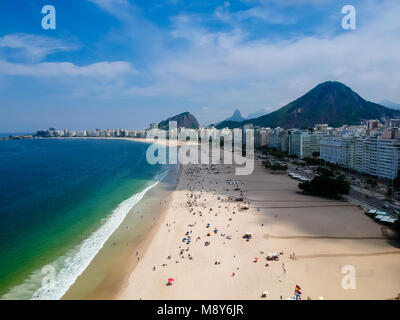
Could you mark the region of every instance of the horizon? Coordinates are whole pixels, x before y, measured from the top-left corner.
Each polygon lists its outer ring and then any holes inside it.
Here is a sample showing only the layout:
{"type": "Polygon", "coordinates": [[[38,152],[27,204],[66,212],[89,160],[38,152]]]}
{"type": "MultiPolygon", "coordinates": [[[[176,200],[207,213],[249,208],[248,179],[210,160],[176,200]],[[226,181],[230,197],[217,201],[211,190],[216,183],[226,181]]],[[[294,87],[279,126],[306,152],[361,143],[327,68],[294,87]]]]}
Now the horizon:
{"type": "MultiPolygon", "coordinates": [[[[146,128],[127,128],[117,127],[113,128],[109,127],[80,128],[78,129],[62,128],[58,128],[50,126],[49,127],[36,130],[32,131],[18,131],[0,132],[0,137],[1,137],[7,134],[16,134],[20,135],[25,134],[35,134],[40,131],[45,130],[52,128],[59,130],[66,130],[64,129],[75,131],[85,131],[108,130],[119,130],[117,129],[125,130],[143,130],[148,129],[148,125],[146,128]]],[[[199,122],[200,127],[204,127],[215,126],[226,121],[231,122],[237,122],[239,121],[229,119],[233,117],[238,111],[240,116],[244,119],[239,122],[254,120],[263,116],[274,112],[286,106],[286,104],[270,112],[267,112],[262,115],[258,115],[255,117],[249,118],[252,114],[256,114],[261,112],[261,110],[256,111],[247,115],[244,115],[239,108],[234,109],[231,113],[230,117],[221,121],[216,121],[213,123],[207,124],[203,124],[199,122]]],[[[302,97],[319,86],[326,83],[336,83],[347,87],[356,94],[358,94],[345,84],[334,80],[328,80],[320,83],[299,97],[292,101],[288,103],[288,104],[302,97]]],[[[375,103],[376,103],[389,109],[396,110],[396,103],[387,99],[377,102],[369,101],[375,103]],[[395,106],[389,106],[389,104],[393,105],[395,106]]],[[[182,111],[175,115],[168,116],[168,118],[163,120],[162,121],[165,121],[172,117],[187,113],[194,115],[188,111],[182,111]]]]}
{"type": "Polygon", "coordinates": [[[103,0],[89,0],[65,3],[55,0],[51,3],[56,9],[56,29],[43,30],[41,9],[47,3],[37,0],[22,0],[17,4],[13,1],[3,1],[0,5],[1,28],[0,39],[0,133],[34,132],[51,127],[75,130],[106,128],[146,129],[151,122],[159,122],[177,114],[187,111],[194,115],[201,125],[207,125],[228,119],[237,108],[244,117],[262,110],[269,114],[301,96],[322,82],[332,80],[344,83],[366,100],[378,103],[384,100],[400,103],[398,68],[400,47],[395,41],[400,23],[397,16],[400,11],[400,4],[393,0],[353,1],[352,5],[356,8],[357,26],[355,30],[342,29],[342,8],[347,1],[324,1],[306,0],[282,4],[278,1],[248,0],[195,2],[191,1],[169,0],[157,4],[153,1],[103,0]]]}

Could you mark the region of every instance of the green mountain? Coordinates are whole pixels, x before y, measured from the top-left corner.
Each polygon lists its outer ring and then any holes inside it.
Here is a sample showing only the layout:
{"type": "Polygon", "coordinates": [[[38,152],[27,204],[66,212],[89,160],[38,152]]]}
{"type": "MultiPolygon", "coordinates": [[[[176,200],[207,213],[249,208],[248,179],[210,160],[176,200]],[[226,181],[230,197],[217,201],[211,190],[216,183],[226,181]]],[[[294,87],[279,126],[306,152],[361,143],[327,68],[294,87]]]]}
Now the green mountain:
{"type": "Polygon", "coordinates": [[[218,129],[228,126],[232,128],[239,127],[247,123],[251,123],[257,126],[268,127],[297,128],[309,128],[320,123],[326,123],[330,126],[337,127],[344,125],[358,125],[362,120],[400,117],[400,111],[394,110],[372,102],[366,101],[351,89],[345,85],[339,82],[328,81],[320,84],[303,96],[276,111],[258,118],[236,123],[222,123],[218,125],[218,129]]]}
{"type": "Polygon", "coordinates": [[[199,128],[199,124],[197,120],[192,114],[188,112],[185,112],[180,114],[162,121],[158,124],[159,129],[165,130],[169,130],[169,121],[176,121],[177,123],[177,127],[180,128],[182,127],[190,129],[197,129],[199,128]]]}

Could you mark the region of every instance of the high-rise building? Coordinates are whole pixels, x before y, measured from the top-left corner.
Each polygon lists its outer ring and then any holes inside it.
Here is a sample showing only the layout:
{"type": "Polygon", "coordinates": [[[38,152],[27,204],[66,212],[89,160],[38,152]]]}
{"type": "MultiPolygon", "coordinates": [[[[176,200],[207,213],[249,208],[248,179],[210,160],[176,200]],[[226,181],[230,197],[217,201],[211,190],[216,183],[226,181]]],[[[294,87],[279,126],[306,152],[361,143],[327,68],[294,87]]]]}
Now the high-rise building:
{"type": "Polygon", "coordinates": [[[296,130],[291,133],[290,140],[290,154],[295,155],[300,158],[308,157],[312,156],[314,152],[320,152],[320,141],[323,136],[321,133],[311,133],[310,131],[302,130],[296,130]]]}
{"type": "Polygon", "coordinates": [[[254,144],[256,147],[265,146],[267,145],[267,130],[264,128],[259,129],[255,130],[254,144]]]}
{"type": "Polygon", "coordinates": [[[368,120],[367,123],[367,130],[373,130],[378,128],[379,126],[379,120],[368,120]]]}
{"type": "Polygon", "coordinates": [[[328,162],[339,164],[343,167],[356,170],[358,172],[392,180],[398,176],[399,165],[400,139],[386,139],[379,136],[369,137],[365,138],[352,136],[354,137],[332,137],[321,139],[321,158],[328,162]]]}

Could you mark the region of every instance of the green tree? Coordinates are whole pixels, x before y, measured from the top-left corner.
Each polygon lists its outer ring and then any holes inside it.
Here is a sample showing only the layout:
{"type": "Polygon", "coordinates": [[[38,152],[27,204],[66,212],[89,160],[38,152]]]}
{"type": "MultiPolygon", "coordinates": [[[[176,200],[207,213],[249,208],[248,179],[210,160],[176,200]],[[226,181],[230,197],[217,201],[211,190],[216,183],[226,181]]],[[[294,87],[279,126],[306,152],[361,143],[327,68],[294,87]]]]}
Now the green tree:
{"type": "Polygon", "coordinates": [[[337,198],[343,195],[348,195],[350,190],[350,186],[343,176],[341,176],[335,179],[328,176],[323,175],[316,177],[311,181],[300,183],[298,187],[306,193],[308,194],[325,197],[332,198],[337,198]]]}
{"type": "Polygon", "coordinates": [[[399,238],[400,238],[400,220],[398,220],[394,223],[393,228],[393,229],[396,233],[399,238]]]}

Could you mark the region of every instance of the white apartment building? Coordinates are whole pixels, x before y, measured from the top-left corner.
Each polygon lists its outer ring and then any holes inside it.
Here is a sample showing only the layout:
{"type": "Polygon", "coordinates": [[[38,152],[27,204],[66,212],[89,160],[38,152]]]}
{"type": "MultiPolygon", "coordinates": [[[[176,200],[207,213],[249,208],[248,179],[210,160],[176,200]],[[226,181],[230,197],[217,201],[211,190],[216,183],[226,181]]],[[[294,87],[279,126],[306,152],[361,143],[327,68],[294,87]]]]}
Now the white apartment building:
{"type": "Polygon", "coordinates": [[[374,176],[391,180],[397,177],[399,166],[400,141],[396,139],[383,139],[379,137],[370,137],[366,138],[356,137],[329,137],[321,140],[321,158],[328,162],[336,163],[346,168],[353,169],[361,173],[368,174],[374,176]]]}
{"type": "Polygon", "coordinates": [[[311,157],[314,152],[320,152],[320,141],[323,136],[321,133],[312,133],[308,131],[298,130],[292,132],[290,138],[290,154],[295,155],[300,158],[311,157]]]}
{"type": "Polygon", "coordinates": [[[331,163],[335,163],[340,165],[345,168],[353,169],[355,168],[356,156],[360,157],[360,154],[356,153],[356,142],[359,137],[352,136],[347,137],[323,137],[320,141],[320,157],[324,160],[331,163]]]}
{"type": "Polygon", "coordinates": [[[342,164],[343,160],[342,159],[342,147],[344,140],[343,138],[339,137],[326,137],[320,140],[320,157],[327,162],[332,163],[342,164]]]}

